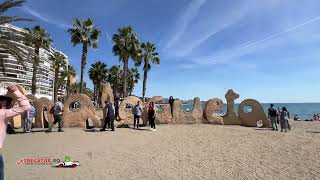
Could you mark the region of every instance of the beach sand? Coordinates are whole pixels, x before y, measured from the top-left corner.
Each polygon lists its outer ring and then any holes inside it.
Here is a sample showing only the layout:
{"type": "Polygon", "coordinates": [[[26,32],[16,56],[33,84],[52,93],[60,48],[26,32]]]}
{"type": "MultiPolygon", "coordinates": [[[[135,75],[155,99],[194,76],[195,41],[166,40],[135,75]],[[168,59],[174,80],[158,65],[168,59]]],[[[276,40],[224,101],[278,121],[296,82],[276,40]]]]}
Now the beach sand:
{"type": "Polygon", "coordinates": [[[201,124],[183,125],[157,125],[157,131],[150,131],[145,127],[140,130],[124,128],[119,128],[114,132],[87,132],[79,128],[66,128],[64,133],[55,132],[48,134],[37,132],[30,134],[22,134],[8,135],[1,153],[3,154],[5,163],[5,179],[12,180],[18,180],[39,179],[43,180],[70,179],[83,179],[87,180],[110,179],[204,179],[320,179],[320,122],[291,122],[292,130],[286,133],[236,126],[225,126],[201,124]],[[47,157],[51,159],[62,159],[66,156],[70,156],[71,160],[77,160],[82,165],[76,168],[54,168],[49,165],[29,165],[23,164],[17,167],[16,162],[25,158],[36,158],[47,157]]]}

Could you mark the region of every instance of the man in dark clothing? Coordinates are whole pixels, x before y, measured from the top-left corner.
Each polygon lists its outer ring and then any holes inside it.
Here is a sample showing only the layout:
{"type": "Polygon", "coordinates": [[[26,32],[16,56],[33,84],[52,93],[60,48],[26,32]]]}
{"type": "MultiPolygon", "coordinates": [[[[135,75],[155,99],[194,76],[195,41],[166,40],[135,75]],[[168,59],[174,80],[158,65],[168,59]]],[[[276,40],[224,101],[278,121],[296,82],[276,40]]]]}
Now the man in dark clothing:
{"type": "Polygon", "coordinates": [[[115,99],[114,103],[115,109],[115,118],[116,120],[119,116],[119,108],[121,101],[119,100],[121,100],[119,96],[116,96],[115,99]]]}
{"type": "Polygon", "coordinates": [[[170,96],[169,99],[169,101],[168,101],[170,105],[171,110],[171,114],[173,117],[173,106],[174,100],[173,96],[170,96]]]}
{"type": "Polygon", "coordinates": [[[109,101],[111,100],[108,100],[104,103],[106,103],[105,112],[105,114],[106,116],[104,125],[102,129],[99,130],[104,131],[105,131],[107,125],[108,123],[112,131],[114,131],[114,124],[115,114],[115,110],[114,105],[109,101]]]}
{"type": "Polygon", "coordinates": [[[268,110],[268,118],[270,119],[272,127],[272,130],[276,130],[276,131],[278,130],[277,125],[278,112],[276,108],[275,109],[273,104],[270,104],[270,108],[268,110]]]}

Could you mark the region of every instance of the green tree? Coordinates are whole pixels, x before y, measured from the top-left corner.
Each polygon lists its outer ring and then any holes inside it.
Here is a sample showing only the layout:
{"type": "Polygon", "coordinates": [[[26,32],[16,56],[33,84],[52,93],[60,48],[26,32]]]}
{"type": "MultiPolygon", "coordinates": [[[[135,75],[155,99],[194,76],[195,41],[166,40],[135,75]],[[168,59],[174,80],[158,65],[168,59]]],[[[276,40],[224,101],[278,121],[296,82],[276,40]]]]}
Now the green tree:
{"type": "Polygon", "coordinates": [[[53,42],[51,38],[49,33],[45,30],[43,29],[39,26],[36,26],[31,29],[27,28],[26,29],[29,33],[31,36],[29,43],[34,46],[34,50],[33,69],[32,84],[31,91],[32,89],[32,94],[35,95],[36,94],[37,86],[37,81],[36,77],[38,70],[40,60],[39,51],[40,53],[40,48],[43,48],[49,50],[49,48],[52,42],[53,42]]]}
{"type": "Polygon", "coordinates": [[[139,78],[140,80],[140,74],[137,68],[131,68],[130,70],[129,68],[128,79],[128,87],[129,95],[131,96],[135,86],[136,83],[137,85],[139,78]]]}
{"type": "Polygon", "coordinates": [[[118,56],[120,61],[123,62],[123,92],[125,97],[128,95],[127,90],[128,67],[128,63],[130,56],[133,61],[137,61],[139,58],[140,43],[136,35],[130,26],[126,26],[128,27],[123,27],[118,29],[118,33],[113,35],[112,39],[114,43],[112,50],[115,56],[118,56]]]}
{"type": "Polygon", "coordinates": [[[88,47],[97,48],[98,43],[98,39],[101,33],[98,29],[94,26],[93,21],[91,18],[86,19],[88,20],[84,20],[77,18],[75,18],[73,22],[73,27],[68,30],[71,36],[71,41],[75,47],[78,44],[82,44],[82,54],[81,67],[81,71],[80,84],[82,84],[80,87],[80,93],[83,93],[83,78],[86,65],[87,61],[87,57],[88,47]]]}
{"type": "Polygon", "coordinates": [[[113,90],[113,94],[116,95],[120,92],[122,91],[120,90],[119,92],[119,87],[121,83],[122,70],[121,70],[119,65],[116,65],[112,66],[109,70],[108,77],[108,81],[111,86],[113,90]]]}
{"type": "MultiPolygon", "coordinates": [[[[19,48],[23,48],[23,44],[19,43],[21,42],[25,42],[27,37],[29,36],[29,34],[25,32],[20,32],[13,29],[11,29],[8,31],[5,30],[4,26],[0,31],[0,48],[6,51],[16,58],[19,64],[21,64],[26,69],[25,62],[32,58],[32,53],[31,55],[20,50],[22,49],[19,48]]],[[[7,11],[13,8],[22,6],[26,1],[24,0],[5,0],[4,2],[0,3],[0,25],[2,25],[6,23],[10,23],[18,21],[31,21],[33,20],[29,19],[17,16],[8,16],[3,14],[7,12],[7,11]]],[[[1,66],[3,72],[5,72],[4,59],[6,56],[0,54],[0,68],[1,66]]]]}
{"type": "Polygon", "coordinates": [[[95,96],[94,100],[96,101],[98,106],[101,105],[101,98],[102,84],[106,82],[108,76],[108,72],[107,65],[104,63],[100,61],[98,61],[93,64],[91,64],[91,68],[89,70],[89,77],[92,81],[94,85],[94,90],[95,96]]]}
{"type": "Polygon", "coordinates": [[[140,66],[143,61],[144,78],[143,76],[143,88],[142,90],[143,102],[145,102],[145,94],[146,90],[147,78],[148,73],[151,69],[151,63],[156,64],[160,64],[160,59],[157,52],[156,53],[156,48],[154,44],[149,42],[145,43],[142,43],[141,46],[141,55],[139,61],[135,64],[140,66]]]}
{"type": "Polygon", "coordinates": [[[64,83],[64,79],[65,77],[61,74],[58,73],[61,72],[66,68],[67,61],[66,63],[66,57],[62,54],[58,52],[54,52],[54,54],[49,57],[51,58],[49,58],[52,62],[52,67],[54,70],[54,104],[57,100],[58,90],[59,86],[62,87],[60,86],[64,83]]]}

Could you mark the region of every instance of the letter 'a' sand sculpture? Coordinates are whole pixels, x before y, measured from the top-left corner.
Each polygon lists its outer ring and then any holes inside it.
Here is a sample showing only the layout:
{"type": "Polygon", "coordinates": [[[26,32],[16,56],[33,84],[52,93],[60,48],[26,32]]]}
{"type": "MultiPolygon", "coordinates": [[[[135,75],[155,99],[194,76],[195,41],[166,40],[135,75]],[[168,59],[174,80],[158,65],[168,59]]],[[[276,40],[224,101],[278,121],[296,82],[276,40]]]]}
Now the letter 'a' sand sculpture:
{"type": "Polygon", "coordinates": [[[242,101],[238,109],[238,114],[243,126],[256,127],[257,125],[257,121],[262,119],[263,127],[269,127],[269,121],[261,105],[258,101],[251,99],[247,99],[243,101],[242,101]],[[250,106],[252,109],[252,111],[247,113],[243,111],[245,106],[250,106]]]}
{"type": "Polygon", "coordinates": [[[229,90],[228,90],[225,96],[225,97],[227,101],[227,111],[226,115],[222,116],[224,124],[225,125],[241,125],[241,122],[234,110],[234,100],[240,97],[239,96],[237,93],[236,93],[231,89],[229,90]]]}
{"type": "Polygon", "coordinates": [[[108,84],[104,84],[103,87],[101,98],[102,105],[103,109],[105,106],[105,101],[109,99],[112,102],[114,102],[114,97],[112,89],[110,85],[108,84]]]}
{"type": "Polygon", "coordinates": [[[213,98],[215,99],[211,99],[206,102],[203,113],[204,119],[204,123],[215,124],[224,125],[223,118],[219,116],[213,114],[212,111],[218,110],[222,110],[224,105],[221,99],[217,98],[213,98]]]}
{"type": "Polygon", "coordinates": [[[175,124],[189,124],[202,123],[203,119],[203,113],[201,109],[201,105],[200,100],[197,96],[194,100],[193,108],[191,112],[183,112],[182,108],[181,107],[181,100],[177,99],[174,101],[173,106],[173,114],[172,123],[175,124]]]}
{"type": "MultiPolygon", "coordinates": [[[[171,123],[172,118],[170,110],[170,106],[169,104],[165,104],[160,106],[161,107],[160,109],[162,110],[157,109],[156,116],[156,124],[166,124],[171,123]]],[[[155,104],[158,101],[162,101],[163,99],[163,97],[161,96],[155,96],[148,100],[149,101],[145,104],[148,105],[152,102],[155,104]]],[[[147,108],[143,111],[142,116],[142,117],[144,125],[146,125],[148,121],[148,110],[147,108]]]]}
{"type": "Polygon", "coordinates": [[[100,126],[100,122],[99,118],[96,114],[94,106],[91,100],[87,95],[83,94],[74,94],[69,96],[66,100],[64,104],[64,112],[63,116],[64,120],[64,126],[67,127],[85,127],[85,123],[88,118],[91,118],[95,127],[99,127],[100,126]],[[75,102],[79,102],[80,105],[79,110],[72,111],[69,109],[70,105],[75,102]]]}
{"type": "Polygon", "coordinates": [[[133,124],[133,119],[132,108],[126,108],[127,103],[128,104],[133,107],[134,106],[136,105],[139,100],[140,102],[140,104],[143,105],[142,101],[137,97],[133,96],[128,96],[122,101],[119,107],[119,113],[120,121],[119,123],[120,125],[125,124],[133,124]]]}

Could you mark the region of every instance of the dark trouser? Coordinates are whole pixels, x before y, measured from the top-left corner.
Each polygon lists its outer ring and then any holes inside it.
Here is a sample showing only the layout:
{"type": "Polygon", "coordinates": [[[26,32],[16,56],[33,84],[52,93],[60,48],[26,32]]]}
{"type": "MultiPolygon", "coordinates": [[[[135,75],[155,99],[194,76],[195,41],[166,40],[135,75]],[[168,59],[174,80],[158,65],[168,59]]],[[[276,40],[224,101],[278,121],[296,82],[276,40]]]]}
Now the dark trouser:
{"type": "Polygon", "coordinates": [[[277,117],[275,117],[271,116],[270,119],[272,127],[272,129],[277,130],[278,129],[277,124],[277,117]]]}
{"type": "Polygon", "coordinates": [[[151,118],[149,119],[149,123],[151,127],[151,128],[156,129],[155,124],[155,118],[151,118]]]}
{"type": "Polygon", "coordinates": [[[140,116],[138,115],[134,115],[134,127],[135,127],[139,128],[139,124],[140,116]]]}
{"type": "Polygon", "coordinates": [[[115,119],[117,119],[119,115],[119,107],[116,106],[115,109],[115,119]]]}
{"type": "Polygon", "coordinates": [[[106,128],[107,125],[107,128],[112,128],[110,129],[114,130],[114,117],[110,117],[108,115],[105,119],[105,121],[104,125],[102,129],[105,130],[106,128]]]}
{"type": "Polygon", "coordinates": [[[4,164],[2,155],[0,153],[0,180],[4,180],[4,164]]]}
{"type": "Polygon", "coordinates": [[[57,122],[58,124],[58,129],[61,130],[62,130],[63,124],[62,114],[60,115],[54,115],[54,121],[52,125],[48,128],[48,131],[51,131],[53,127],[57,122]]]}

